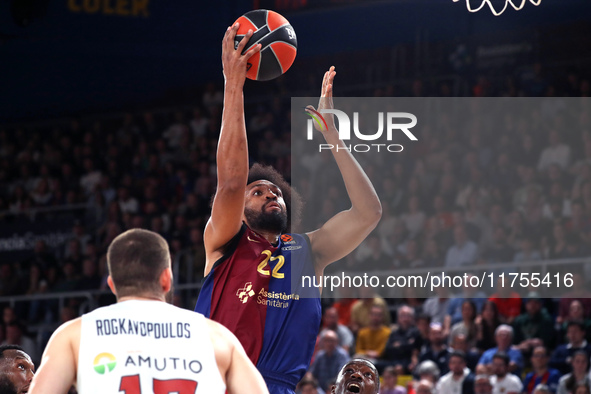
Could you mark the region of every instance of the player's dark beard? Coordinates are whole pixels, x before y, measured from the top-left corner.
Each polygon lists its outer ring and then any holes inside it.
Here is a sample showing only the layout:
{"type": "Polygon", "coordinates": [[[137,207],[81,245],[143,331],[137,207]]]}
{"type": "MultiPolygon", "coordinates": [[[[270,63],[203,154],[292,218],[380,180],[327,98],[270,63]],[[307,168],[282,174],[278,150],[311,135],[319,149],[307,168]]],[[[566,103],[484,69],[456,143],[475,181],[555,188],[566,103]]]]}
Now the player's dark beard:
{"type": "Polygon", "coordinates": [[[266,204],[262,207],[260,212],[246,208],[245,211],[245,216],[249,225],[254,230],[267,231],[279,234],[285,232],[287,228],[287,214],[283,211],[265,212],[266,204]]]}
{"type": "Polygon", "coordinates": [[[5,375],[0,377],[0,394],[17,394],[17,389],[13,382],[9,380],[9,378],[5,375]]]}

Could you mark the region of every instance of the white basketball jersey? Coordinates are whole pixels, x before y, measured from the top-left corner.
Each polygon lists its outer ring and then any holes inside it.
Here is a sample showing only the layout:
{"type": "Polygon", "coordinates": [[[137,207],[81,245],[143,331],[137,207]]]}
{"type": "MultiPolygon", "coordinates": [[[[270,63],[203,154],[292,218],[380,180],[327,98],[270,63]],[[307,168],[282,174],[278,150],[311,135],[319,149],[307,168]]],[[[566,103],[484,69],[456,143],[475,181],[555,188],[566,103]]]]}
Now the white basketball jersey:
{"type": "Polygon", "coordinates": [[[79,394],[99,393],[104,394],[116,393],[135,394],[224,394],[226,388],[216,363],[213,346],[210,340],[210,333],[203,315],[157,301],[130,300],[101,308],[82,316],[81,335],[77,375],[77,389],[79,394]]]}

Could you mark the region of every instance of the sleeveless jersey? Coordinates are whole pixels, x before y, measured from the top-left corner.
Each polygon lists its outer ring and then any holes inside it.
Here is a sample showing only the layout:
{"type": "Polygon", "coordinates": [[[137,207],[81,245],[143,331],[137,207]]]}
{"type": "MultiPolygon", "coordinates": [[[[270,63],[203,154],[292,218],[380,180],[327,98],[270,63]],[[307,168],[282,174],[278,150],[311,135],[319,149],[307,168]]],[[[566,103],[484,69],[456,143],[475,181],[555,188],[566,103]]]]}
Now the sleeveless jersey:
{"type": "Polygon", "coordinates": [[[210,339],[209,329],[203,316],[159,301],[130,300],[98,309],[82,316],[81,334],[77,374],[77,389],[80,394],[96,393],[155,394],[177,393],[182,394],[224,394],[226,388],[217,366],[213,346],[210,339]]]}
{"type": "Polygon", "coordinates": [[[308,369],[320,324],[321,314],[320,296],[317,288],[310,286],[301,288],[301,275],[314,278],[315,272],[308,236],[299,234],[282,234],[279,243],[275,246],[243,224],[242,228],[229,244],[226,254],[217,261],[204,281],[195,310],[224,325],[238,337],[251,360],[258,368],[273,394],[272,386],[286,387],[290,393],[308,369]]]}

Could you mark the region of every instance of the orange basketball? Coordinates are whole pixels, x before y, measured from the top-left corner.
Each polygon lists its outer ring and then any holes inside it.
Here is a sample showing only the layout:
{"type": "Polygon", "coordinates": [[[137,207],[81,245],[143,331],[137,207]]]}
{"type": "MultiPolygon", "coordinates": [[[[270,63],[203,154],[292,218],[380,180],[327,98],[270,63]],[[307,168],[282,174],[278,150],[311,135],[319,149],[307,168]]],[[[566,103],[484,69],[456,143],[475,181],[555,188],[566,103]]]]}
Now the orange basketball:
{"type": "Polygon", "coordinates": [[[235,48],[250,28],[252,29],[253,35],[248,42],[243,52],[245,52],[254,45],[261,43],[261,51],[250,58],[248,64],[247,78],[262,81],[274,79],[287,71],[292,64],[295,58],[297,50],[297,40],[295,32],[293,28],[287,20],[281,15],[273,11],[260,9],[248,12],[235,21],[241,24],[235,38],[235,48]]]}

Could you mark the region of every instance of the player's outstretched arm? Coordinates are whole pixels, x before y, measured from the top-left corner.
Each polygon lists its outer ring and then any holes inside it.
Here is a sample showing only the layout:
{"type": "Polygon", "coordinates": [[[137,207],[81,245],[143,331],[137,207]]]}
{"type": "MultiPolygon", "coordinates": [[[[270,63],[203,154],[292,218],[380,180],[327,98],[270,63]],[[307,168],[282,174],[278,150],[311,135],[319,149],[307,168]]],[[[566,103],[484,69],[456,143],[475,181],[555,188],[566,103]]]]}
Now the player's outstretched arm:
{"type": "Polygon", "coordinates": [[[225,377],[228,394],[246,394],[255,393],[268,394],[268,390],[264,381],[260,373],[248,357],[238,339],[227,328],[220,324],[208,319],[207,322],[210,332],[210,336],[215,350],[217,364],[220,371],[225,377]]]}
{"type": "Polygon", "coordinates": [[[222,43],[222,62],[225,81],[224,94],[224,106],[217,152],[217,189],[213,204],[211,217],[206,227],[204,235],[204,242],[207,255],[206,275],[215,261],[222,255],[221,250],[239,231],[242,221],[242,216],[244,209],[244,196],[249,167],[248,160],[248,151],[244,113],[243,87],[246,76],[248,59],[254,54],[260,51],[260,44],[252,47],[242,56],[242,51],[252,35],[252,30],[242,39],[238,46],[234,49],[234,39],[239,26],[237,23],[227,30],[222,43]]]}
{"type": "MultiPolygon", "coordinates": [[[[333,148],[332,152],[344,181],[348,195],[352,204],[351,208],[337,214],[326,222],[321,228],[308,234],[315,258],[317,274],[322,274],[327,265],[347,255],[355,249],[377,225],[381,217],[381,204],[373,186],[365,173],[357,161],[345,147],[344,143],[340,140],[339,135],[334,123],[334,115],[324,115],[329,130],[321,130],[315,125],[318,130],[322,132],[327,143],[336,146],[344,147],[338,151],[333,148]]],[[[319,109],[333,109],[333,81],[336,74],[333,66],[324,74],[319,109]]],[[[312,111],[314,107],[309,107],[312,111]]]]}
{"type": "Polygon", "coordinates": [[[79,318],[65,323],[54,332],[49,341],[43,354],[40,367],[34,377],[29,392],[31,394],[66,394],[72,386],[76,378],[77,364],[77,358],[80,336],[81,319],[79,318]]]}

